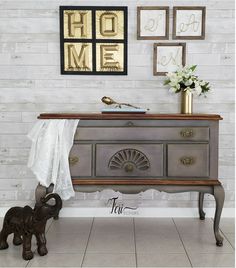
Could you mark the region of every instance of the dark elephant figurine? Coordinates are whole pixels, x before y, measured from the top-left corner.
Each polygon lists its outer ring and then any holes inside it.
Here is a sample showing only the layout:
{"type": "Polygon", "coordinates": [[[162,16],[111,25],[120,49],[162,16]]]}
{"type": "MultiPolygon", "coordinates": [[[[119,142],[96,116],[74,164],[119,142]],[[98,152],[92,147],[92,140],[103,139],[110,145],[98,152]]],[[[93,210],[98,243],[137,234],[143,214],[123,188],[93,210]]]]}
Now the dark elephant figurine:
{"type": "Polygon", "coordinates": [[[40,256],[46,255],[48,252],[46,246],[46,242],[45,231],[47,220],[52,217],[58,217],[59,212],[62,207],[62,201],[59,195],[54,193],[51,193],[41,199],[41,204],[36,206],[33,210],[30,206],[20,207],[13,207],[8,210],[6,214],[4,219],[2,231],[0,233],[0,250],[7,249],[8,247],[7,239],[9,234],[14,233],[13,244],[15,245],[19,245],[23,243],[23,251],[22,255],[23,259],[28,260],[33,259],[33,253],[31,250],[31,243],[32,235],[36,235],[37,245],[37,249],[40,256]],[[46,204],[51,199],[55,199],[55,205],[46,204]]]}

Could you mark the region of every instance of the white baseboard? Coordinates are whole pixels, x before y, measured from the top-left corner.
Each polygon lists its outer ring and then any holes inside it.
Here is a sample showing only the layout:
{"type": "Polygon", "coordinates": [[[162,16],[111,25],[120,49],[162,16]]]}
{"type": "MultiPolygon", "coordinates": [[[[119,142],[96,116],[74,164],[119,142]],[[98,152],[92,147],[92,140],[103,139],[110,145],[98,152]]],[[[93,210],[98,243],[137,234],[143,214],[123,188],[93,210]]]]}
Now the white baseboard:
{"type": "MultiPolygon", "coordinates": [[[[107,207],[95,208],[81,208],[65,207],[61,210],[60,217],[161,217],[198,217],[198,208],[162,208],[158,207],[158,208],[153,207],[147,208],[139,208],[136,210],[127,210],[121,214],[117,214],[111,213],[111,208],[107,207]]],[[[235,208],[224,208],[222,214],[222,218],[235,218],[235,208]]],[[[213,208],[205,208],[204,210],[206,213],[206,218],[214,217],[215,209],[213,208]]],[[[0,217],[4,217],[5,214],[9,208],[5,207],[0,208],[0,217]]]]}

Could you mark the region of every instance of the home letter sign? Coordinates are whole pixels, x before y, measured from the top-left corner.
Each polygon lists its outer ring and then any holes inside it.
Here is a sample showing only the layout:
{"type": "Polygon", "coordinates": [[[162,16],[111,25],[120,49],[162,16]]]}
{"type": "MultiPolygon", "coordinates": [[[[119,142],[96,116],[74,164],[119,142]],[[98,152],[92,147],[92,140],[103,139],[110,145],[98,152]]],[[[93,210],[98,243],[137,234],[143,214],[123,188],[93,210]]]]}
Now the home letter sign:
{"type": "Polygon", "coordinates": [[[111,7],[61,6],[60,11],[61,65],[61,74],[103,75],[127,75],[127,7],[111,7]]]}

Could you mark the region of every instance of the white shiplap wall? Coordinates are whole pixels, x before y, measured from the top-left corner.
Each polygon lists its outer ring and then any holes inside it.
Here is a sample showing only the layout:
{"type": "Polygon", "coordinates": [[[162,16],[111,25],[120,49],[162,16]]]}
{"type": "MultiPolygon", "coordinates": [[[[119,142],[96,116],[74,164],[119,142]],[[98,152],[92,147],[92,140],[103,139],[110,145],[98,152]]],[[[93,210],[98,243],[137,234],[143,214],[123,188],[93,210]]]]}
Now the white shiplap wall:
{"type": "MultiPolygon", "coordinates": [[[[136,1],[132,0],[112,1],[98,1],[42,0],[38,1],[32,0],[0,0],[0,207],[8,207],[14,205],[33,204],[34,190],[37,183],[35,178],[26,166],[30,143],[26,135],[34,123],[38,114],[44,112],[99,112],[102,107],[100,100],[103,95],[111,96],[118,100],[132,103],[144,107],[149,107],[152,113],[174,113],[179,111],[179,96],[170,94],[163,86],[163,78],[152,76],[152,46],[154,41],[137,41],[136,36],[136,6],[145,5],[194,5],[207,7],[206,32],[206,39],[198,41],[187,41],[187,64],[198,64],[198,73],[202,78],[210,81],[213,89],[207,98],[194,98],[194,112],[203,113],[214,113],[221,114],[225,120],[220,123],[220,160],[219,175],[226,191],[226,198],[225,207],[234,207],[234,0],[182,0],[136,1]],[[129,53],[128,76],[93,76],[70,76],[60,75],[59,38],[59,16],[58,11],[59,5],[123,5],[129,7],[129,53]]],[[[193,193],[170,195],[153,191],[148,191],[139,195],[124,195],[120,197],[145,207],[195,207],[197,196],[193,193]]],[[[76,198],[67,202],[65,206],[76,207],[104,206],[108,197],[114,196],[113,192],[85,194],[77,193],[76,198]]],[[[214,206],[213,197],[208,196],[205,204],[208,208],[214,206]]],[[[171,10],[171,29],[172,27],[172,8],[171,10]]]]}

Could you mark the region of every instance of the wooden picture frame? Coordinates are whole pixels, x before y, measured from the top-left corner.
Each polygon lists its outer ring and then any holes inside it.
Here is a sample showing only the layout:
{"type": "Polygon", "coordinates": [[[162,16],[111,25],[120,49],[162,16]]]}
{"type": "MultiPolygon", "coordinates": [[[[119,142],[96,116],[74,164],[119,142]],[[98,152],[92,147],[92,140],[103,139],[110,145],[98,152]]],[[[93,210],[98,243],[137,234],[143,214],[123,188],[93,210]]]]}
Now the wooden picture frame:
{"type": "Polygon", "coordinates": [[[141,6],[137,7],[137,39],[140,40],[168,40],[169,38],[169,7],[167,6],[141,6]]]}
{"type": "Polygon", "coordinates": [[[177,71],[176,70],[180,65],[185,66],[186,60],[186,43],[154,43],[153,60],[153,75],[156,76],[163,76],[167,74],[165,73],[177,71]]]}
{"type": "Polygon", "coordinates": [[[70,75],[127,75],[127,69],[128,17],[128,8],[121,6],[108,7],[106,6],[60,6],[60,43],[61,65],[61,74],[70,75]]]}
{"type": "Polygon", "coordinates": [[[173,30],[172,37],[175,41],[177,39],[184,40],[204,40],[205,38],[205,34],[206,12],[206,7],[202,6],[176,6],[174,7],[173,8],[173,30]]]}

